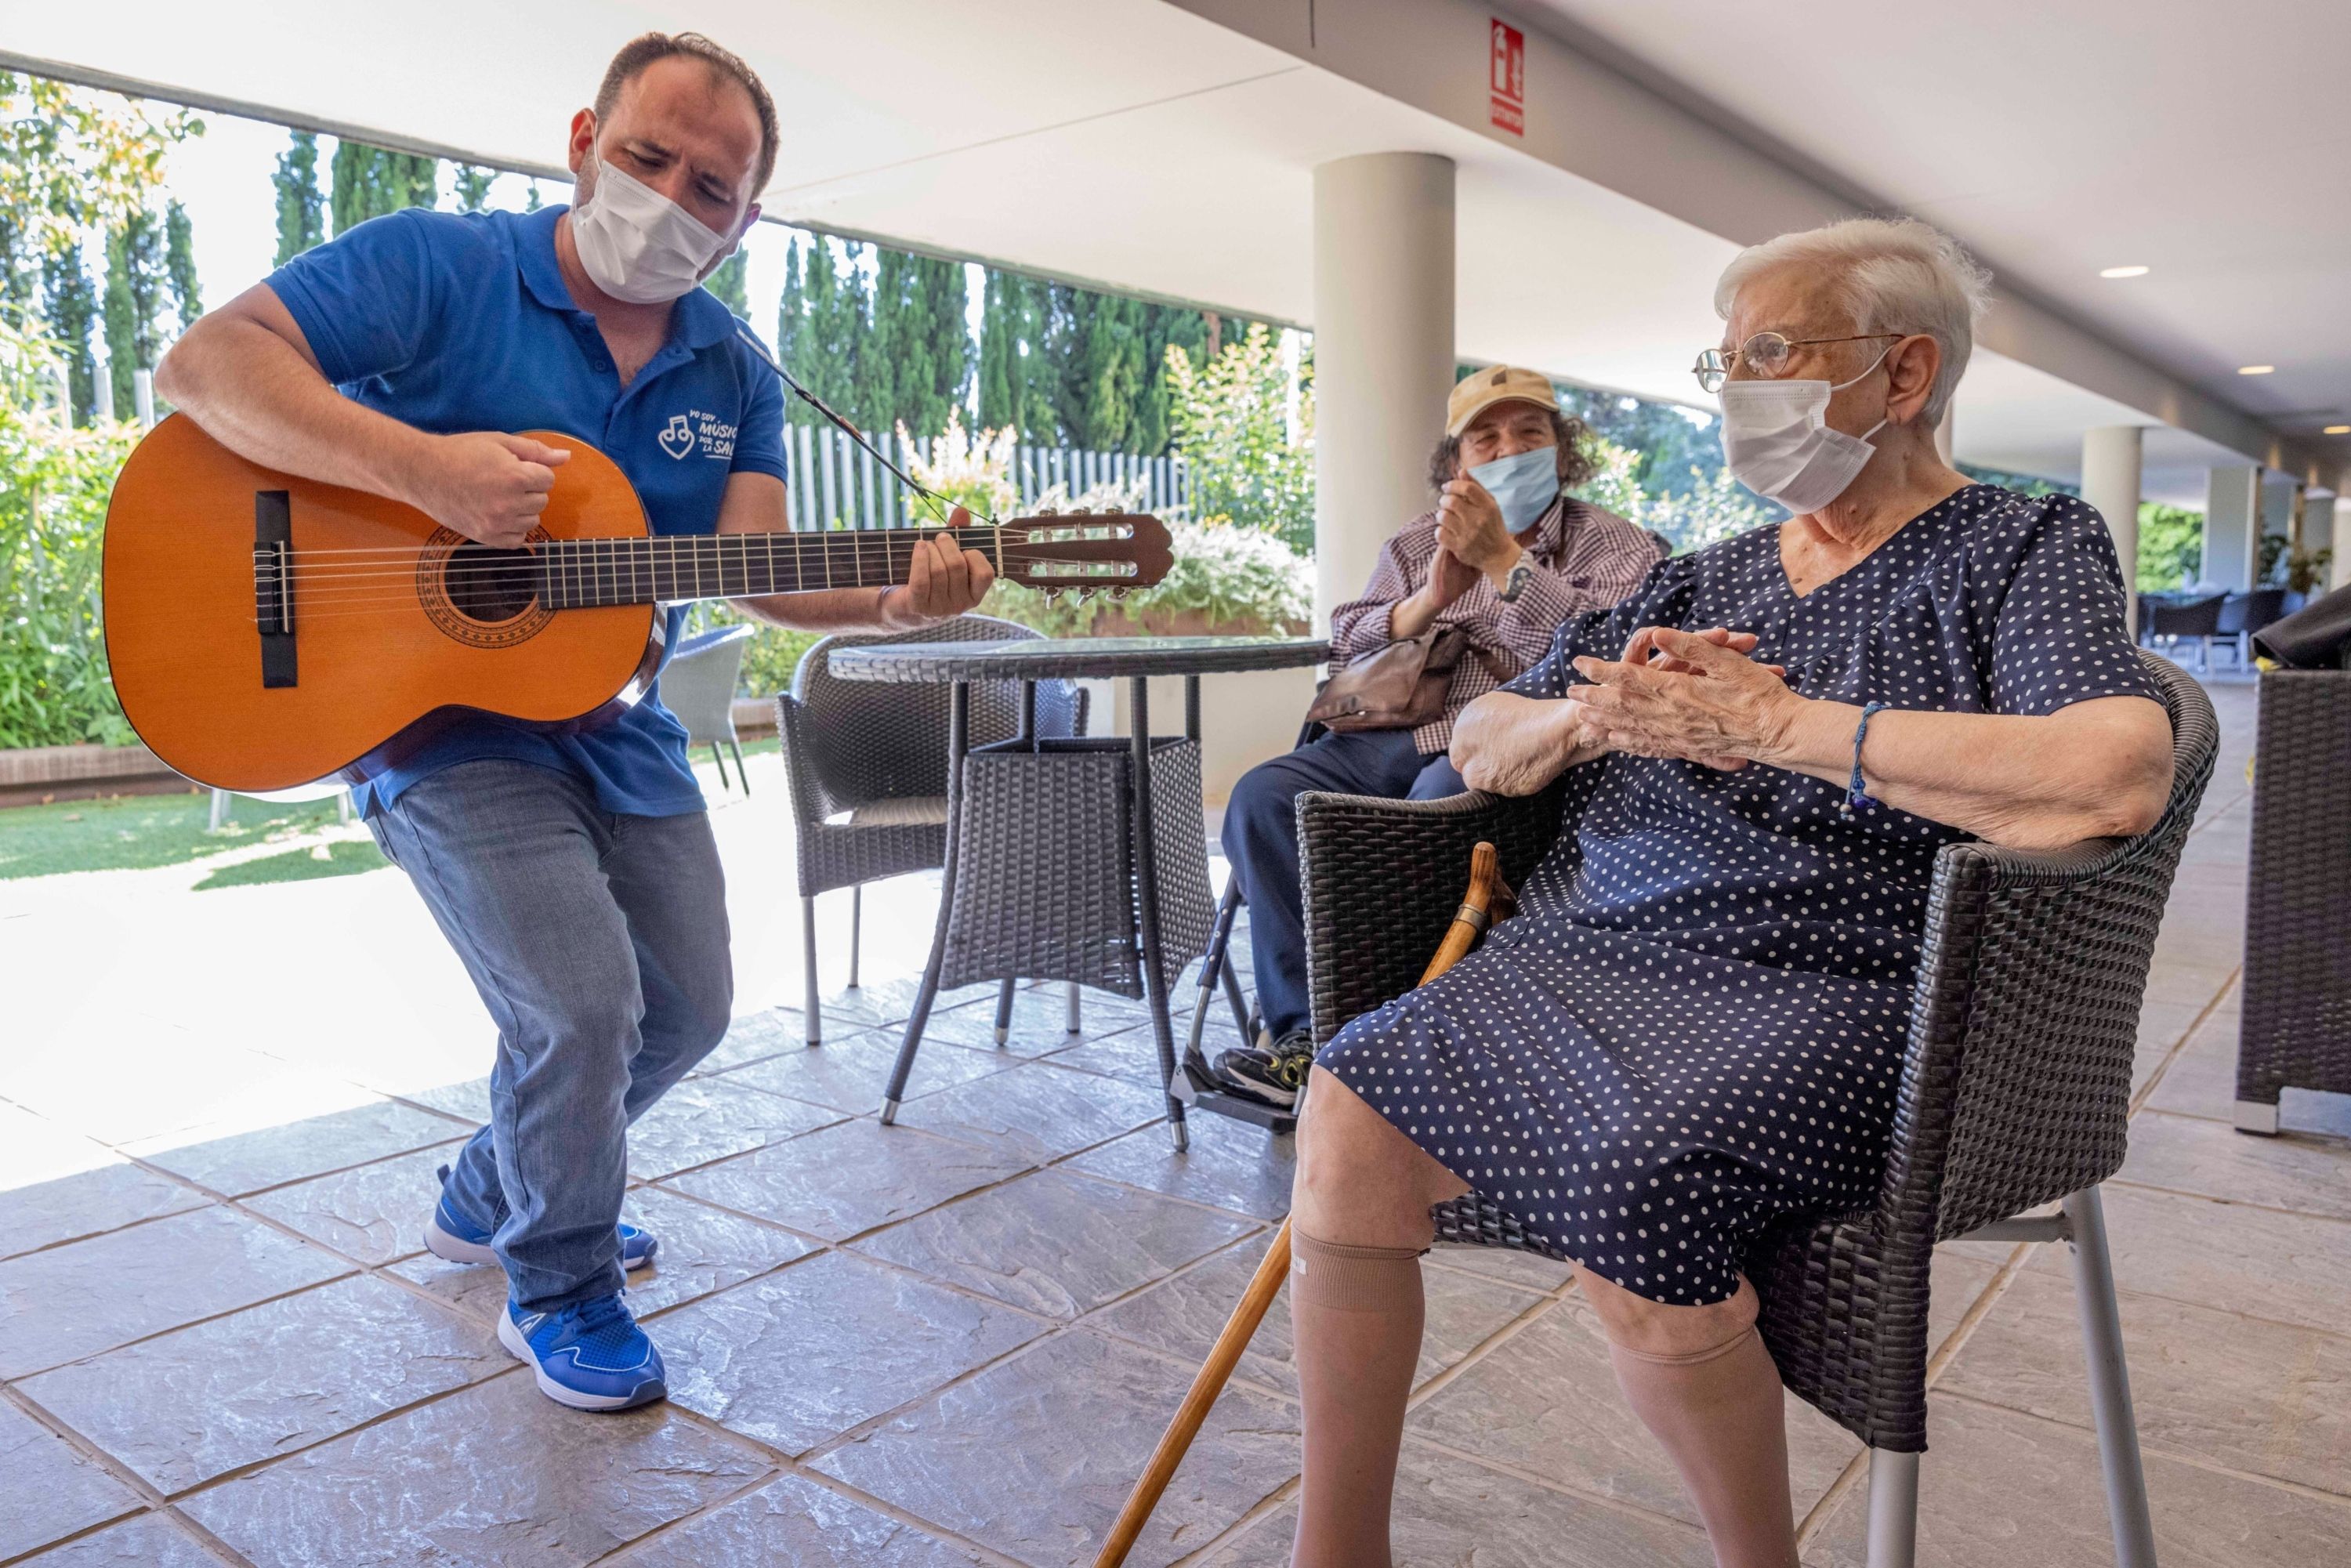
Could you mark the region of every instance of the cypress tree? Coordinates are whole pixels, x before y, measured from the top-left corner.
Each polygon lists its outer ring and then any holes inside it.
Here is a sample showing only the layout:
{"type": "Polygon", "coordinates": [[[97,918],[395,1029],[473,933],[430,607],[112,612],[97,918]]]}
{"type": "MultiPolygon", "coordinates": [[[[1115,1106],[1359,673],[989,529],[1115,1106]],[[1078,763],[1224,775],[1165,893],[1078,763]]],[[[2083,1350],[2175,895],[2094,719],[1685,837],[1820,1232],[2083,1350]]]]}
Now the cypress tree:
{"type": "MultiPolygon", "coordinates": [[[[854,241],[843,243],[844,263],[836,272],[833,310],[841,362],[845,368],[846,404],[835,403],[835,408],[870,434],[876,434],[893,414],[894,375],[877,341],[880,324],[877,290],[867,282],[863,245],[854,241]]],[[[882,254],[876,246],[876,279],[881,270],[882,254]]]]}
{"type": "Polygon", "coordinates": [[[871,299],[870,331],[861,345],[858,382],[859,423],[872,430],[886,429],[892,421],[904,421],[913,434],[924,434],[925,390],[932,380],[927,330],[918,290],[914,256],[889,247],[878,246],[871,299]]]}
{"type": "Polygon", "coordinates": [[[937,409],[937,426],[923,433],[933,435],[944,431],[949,413],[967,413],[971,392],[974,353],[968,318],[968,286],[965,263],[926,258],[920,263],[930,315],[933,389],[937,409]]]}
{"type": "Polygon", "coordinates": [[[983,430],[1021,425],[1023,379],[1019,279],[989,268],[983,286],[983,311],[978,353],[977,423],[983,430]]]}
{"type": "Polygon", "coordinates": [[[91,329],[99,314],[99,300],[78,246],[44,257],[43,278],[48,327],[66,352],[71,423],[86,426],[94,419],[96,402],[96,363],[90,342],[91,329]]]}
{"type": "Polygon", "coordinates": [[[437,202],[438,161],[347,141],[339,143],[333,162],[330,213],[337,235],[368,219],[413,206],[433,207],[437,202]]]}
{"type": "Polygon", "coordinates": [[[1051,335],[1060,373],[1057,403],[1063,435],[1071,445],[1102,451],[1123,450],[1134,420],[1134,404],[1144,384],[1142,302],[1054,283],[1051,335]]]}
{"type": "Polygon", "coordinates": [[[524,210],[526,214],[538,212],[544,204],[543,197],[538,183],[535,180],[530,183],[524,210]]]}
{"type": "Polygon", "coordinates": [[[1021,414],[1019,428],[1033,444],[1065,443],[1057,411],[1057,392],[1061,377],[1053,346],[1051,289],[1038,279],[1016,277],[1008,279],[1015,300],[1020,362],[1019,378],[1021,414]]]}
{"type": "Polygon", "coordinates": [[[279,156],[273,180],[277,194],[277,246],[275,265],[280,266],[323,240],[322,199],[317,177],[317,137],[313,132],[293,131],[289,150],[279,156]]]}
{"type": "Polygon", "coordinates": [[[738,319],[748,320],[748,307],[746,287],[747,256],[738,248],[705,279],[703,286],[724,304],[738,319]]]}
{"type": "MultiPolygon", "coordinates": [[[[775,343],[778,362],[798,376],[800,353],[799,343],[806,328],[806,309],[803,290],[804,253],[797,235],[789,240],[783,287],[778,308],[775,343]]],[[[788,393],[784,401],[786,423],[802,423],[813,420],[814,414],[801,400],[788,393]]]]}
{"type": "Polygon", "coordinates": [[[454,192],[461,213],[475,213],[484,210],[496,171],[472,164],[459,164],[454,172],[454,192]]]}
{"type": "Polygon", "coordinates": [[[133,212],[110,234],[108,244],[109,271],[102,309],[115,408],[119,418],[131,418],[135,406],[134,370],[152,369],[159,356],[160,341],[157,325],[164,280],[162,227],[146,212],[133,212]]]}
{"type": "Polygon", "coordinates": [[[193,251],[192,225],[182,204],[176,199],[168,204],[165,225],[166,236],[165,267],[172,294],[180,330],[183,331],[204,314],[200,284],[193,251]]]}
{"type": "Polygon", "coordinates": [[[862,292],[855,267],[842,267],[830,239],[819,235],[812,239],[803,284],[804,319],[795,336],[793,357],[786,366],[815,395],[852,421],[862,423],[862,411],[854,409],[855,367],[864,324],[862,292]]]}
{"type": "Polygon", "coordinates": [[[1182,348],[1196,370],[1206,360],[1207,321],[1201,313],[1182,308],[1148,304],[1142,306],[1142,389],[1136,399],[1127,450],[1154,457],[1165,452],[1169,439],[1166,351],[1170,346],[1182,348]]]}
{"type": "Polygon", "coordinates": [[[131,264],[123,232],[119,228],[110,232],[107,240],[107,272],[101,308],[103,336],[107,346],[112,404],[117,419],[131,418],[135,404],[132,375],[136,356],[136,310],[129,271],[131,264]]]}

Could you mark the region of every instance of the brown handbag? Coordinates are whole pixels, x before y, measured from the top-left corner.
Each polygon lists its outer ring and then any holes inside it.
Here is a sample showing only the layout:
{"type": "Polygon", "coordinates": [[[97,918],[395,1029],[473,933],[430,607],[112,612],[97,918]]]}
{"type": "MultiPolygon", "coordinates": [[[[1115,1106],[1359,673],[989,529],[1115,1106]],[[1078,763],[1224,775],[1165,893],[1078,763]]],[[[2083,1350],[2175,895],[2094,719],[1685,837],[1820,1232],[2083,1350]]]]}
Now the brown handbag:
{"type": "Polygon", "coordinates": [[[1501,680],[1497,659],[1483,650],[1474,650],[1468,633],[1458,627],[1433,627],[1416,637],[1396,639],[1331,675],[1306,716],[1311,720],[1340,733],[1416,727],[1441,716],[1454,671],[1464,655],[1473,653],[1501,680]]]}

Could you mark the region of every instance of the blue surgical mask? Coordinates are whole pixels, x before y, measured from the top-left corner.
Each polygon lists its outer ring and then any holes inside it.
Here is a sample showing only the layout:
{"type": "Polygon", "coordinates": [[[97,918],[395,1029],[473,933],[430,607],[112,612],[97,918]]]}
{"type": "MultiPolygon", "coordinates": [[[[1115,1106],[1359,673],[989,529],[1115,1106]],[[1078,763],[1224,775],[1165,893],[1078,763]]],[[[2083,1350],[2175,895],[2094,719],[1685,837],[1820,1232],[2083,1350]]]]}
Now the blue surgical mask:
{"type": "Polygon", "coordinates": [[[1532,527],[1557,498],[1560,489],[1556,448],[1542,446],[1468,468],[1467,476],[1476,481],[1495,498],[1507,528],[1515,535],[1532,527]]]}

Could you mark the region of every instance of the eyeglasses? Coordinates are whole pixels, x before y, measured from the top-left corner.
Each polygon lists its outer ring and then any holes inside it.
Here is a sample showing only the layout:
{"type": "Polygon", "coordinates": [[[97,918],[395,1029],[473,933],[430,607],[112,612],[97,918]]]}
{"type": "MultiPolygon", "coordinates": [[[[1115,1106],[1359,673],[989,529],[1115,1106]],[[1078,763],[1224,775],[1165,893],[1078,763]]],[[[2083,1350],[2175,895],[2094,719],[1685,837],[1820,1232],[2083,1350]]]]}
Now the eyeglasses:
{"type": "Polygon", "coordinates": [[[1786,372],[1792,350],[1795,348],[1867,340],[1897,340],[1908,334],[1896,333],[1866,334],[1819,340],[1789,340],[1778,332],[1760,331],[1738,350],[1708,349],[1699,353],[1692,372],[1705,392],[1718,392],[1735,368],[1743,362],[1756,377],[1776,379],[1786,372]]]}

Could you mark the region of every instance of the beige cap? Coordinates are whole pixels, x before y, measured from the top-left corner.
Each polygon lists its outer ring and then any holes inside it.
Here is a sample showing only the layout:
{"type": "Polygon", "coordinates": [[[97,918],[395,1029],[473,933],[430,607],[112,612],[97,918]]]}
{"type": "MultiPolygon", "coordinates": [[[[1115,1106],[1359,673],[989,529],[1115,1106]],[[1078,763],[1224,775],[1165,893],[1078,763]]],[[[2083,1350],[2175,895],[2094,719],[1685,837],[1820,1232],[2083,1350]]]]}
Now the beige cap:
{"type": "Polygon", "coordinates": [[[1550,379],[1535,371],[1510,366],[1496,366],[1476,371],[1458,382],[1447,399],[1447,436],[1458,437],[1479,413],[1494,403],[1505,401],[1526,401],[1555,413],[1559,405],[1550,379]]]}

